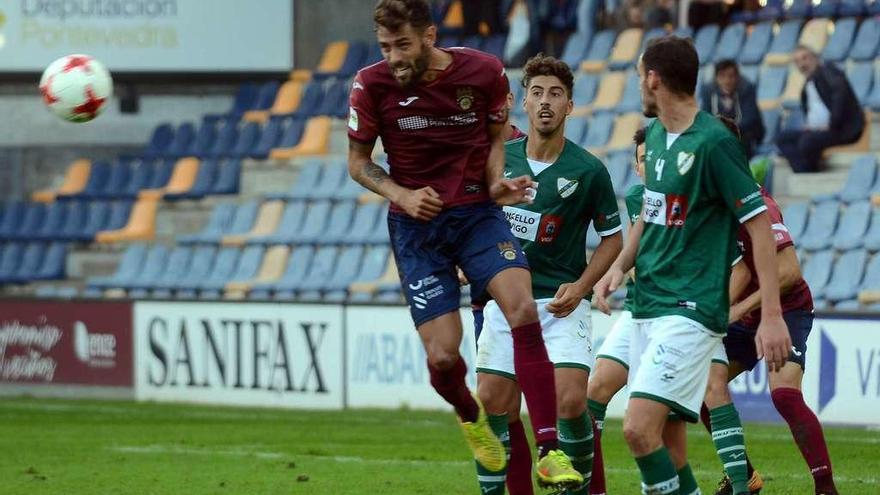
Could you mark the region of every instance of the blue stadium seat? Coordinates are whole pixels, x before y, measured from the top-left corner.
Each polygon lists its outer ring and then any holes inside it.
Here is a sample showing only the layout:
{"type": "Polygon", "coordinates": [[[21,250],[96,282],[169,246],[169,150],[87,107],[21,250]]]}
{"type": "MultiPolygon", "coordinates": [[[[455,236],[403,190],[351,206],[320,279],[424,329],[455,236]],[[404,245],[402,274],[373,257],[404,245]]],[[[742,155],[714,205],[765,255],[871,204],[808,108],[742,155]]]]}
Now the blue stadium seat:
{"type": "Polygon", "coordinates": [[[860,201],[850,204],[842,216],[837,234],[834,236],[833,247],[840,251],[844,251],[862,247],[864,243],[864,238],[870,224],[872,215],[872,208],[870,202],[866,201],[860,201]]]}
{"type": "Polygon", "coordinates": [[[624,193],[629,190],[632,186],[636,185],[643,184],[643,179],[637,175],[632,169],[627,176],[626,181],[621,189],[624,193]]]}
{"type": "Polygon", "coordinates": [[[220,238],[224,235],[230,226],[237,209],[236,205],[229,203],[222,203],[215,206],[205,227],[198,233],[187,235],[182,235],[177,237],[177,242],[183,244],[218,242],[220,238]]]}
{"type": "Polygon", "coordinates": [[[772,149],[775,145],[775,140],[779,130],[781,121],[781,112],[778,110],[764,110],[761,114],[765,129],[765,136],[761,148],[762,152],[763,150],[772,149]]]}
{"type": "Polygon", "coordinates": [[[217,277],[210,277],[199,285],[200,297],[214,299],[219,298],[227,283],[231,281],[246,281],[254,278],[259,270],[265,251],[264,246],[252,245],[244,248],[233,269],[225,278],[221,278],[219,272],[211,272],[217,277]]]}
{"type": "Polygon", "coordinates": [[[587,128],[587,121],[586,117],[569,117],[565,123],[565,137],[576,144],[582,142],[587,128]]]}
{"type": "Polygon", "coordinates": [[[90,198],[95,197],[102,192],[111,174],[111,167],[108,162],[99,160],[92,161],[90,172],[85,186],[81,192],[68,195],[59,194],[56,199],[61,200],[75,198],[90,198]]]}
{"type": "Polygon", "coordinates": [[[43,223],[40,228],[36,230],[31,238],[35,240],[41,240],[46,241],[53,240],[59,237],[62,229],[67,221],[68,212],[69,208],[68,204],[79,203],[78,201],[56,201],[48,206],[43,223]]]}
{"type": "MultiPolygon", "coordinates": [[[[340,240],[345,243],[366,243],[371,233],[375,230],[375,226],[378,221],[386,222],[385,218],[380,217],[384,205],[380,203],[374,202],[361,205],[357,208],[352,224],[352,227],[345,239],[340,240]]],[[[339,239],[333,239],[334,242],[339,242],[339,239]]]]}
{"type": "Polygon", "coordinates": [[[214,195],[238,194],[240,187],[241,165],[241,159],[226,159],[219,163],[215,181],[211,186],[209,194],[214,195]]]}
{"type": "Polygon", "coordinates": [[[799,244],[807,250],[814,251],[825,249],[831,246],[831,242],[837,227],[839,212],[839,206],[837,202],[833,201],[827,201],[816,205],[812,214],[809,218],[807,226],[799,244]]]}
{"type": "Polygon", "coordinates": [[[148,251],[136,278],[117,280],[116,284],[110,287],[126,289],[139,287],[141,282],[151,284],[155,282],[163,272],[166,266],[169,256],[170,251],[166,246],[159,244],[153,244],[148,251]]]}
{"type": "Polygon", "coordinates": [[[461,41],[460,46],[477,50],[482,50],[482,47],[484,39],[481,35],[471,35],[469,36],[465,36],[461,41]]]}
{"type": "Polygon", "coordinates": [[[596,249],[601,241],[601,240],[592,223],[588,229],[586,237],[585,242],[586,249],[592,251],[596,249]]]}
{"type": "Polygon", "coordinates": [[[390,204],[386,202],[382,206],[379,213],[380,221],[376,222],[372,231],[366,240],[368,244],[379,245],[385,244],[386,245],[390,243],[390,234],[389,234],[387,218],[390,204]]]}
{"type": "Polygon", "coordinates": [[[674,30],[673,34],[679,37],[688,38],[693,38],[693,29],[689,26],[680,26],[674,30]]]}
{"type": "Polygon", "coordinates": [[[598,62],[605,63],[609,57],[615,41],[617,37],[616,31],[610,30],[603,30],[595,34],[590,43],[589,49],[582,62],[598,62]]]}
{"type": "MultiPolygon", "coordinates": [[[[298,118],[285,118],[286,126],[281,134],[274,147],[287,148],[296,146],[301,140],[305,127],[305,121],[298,118]]],[[[271,149],[266,152],[266,158],[271,150],[271,149]]],[[[259,149],[260,153],[262,153],[262,149],[259,149]]]]}
{"type": "Polygon", "coordinates": [[[336,116],[339,112],[339,107],[342,95],[347,96],[346,87],[346,80],[342,79],[330,79],[324,83],[324,95],[320,105],[315,112],[316,115],[336,116]]]}
{"type": "Polygon", "coordinates": [[[586,148],[596,148],[601,147],[607,144],[610,137],[614,122],[615,115],[608,113],[601,113],[593,117],[584,140],[582,146],[586,148]]]}
{"type": "Polygon", "coordinates": [[[185,151],[183,156],[189,156],[202,157],[207,156],[217,138],[217,129],[215,124],[211,122],[203,122],[189,146],[185,151]]]}
{"type": "Polygon", "coordinates": [[[880,209],[875,209],[872,211],[870,224],[867,231],[864,236],[863,241],[863,246],[871,251],[876,251],[880,250],[880,209]]]}
{"type": "Polygon", "coordinates": [[[769,48],[773,35],[773,22],[763,22],[753,26],[751,31],[744,43],[738,58],[739,63],[745,65],[756,65],[762,63],[763,59],[769,48]]]}
{"type": "Polygon", "coordinates": [[[781,130],[798,130],[803,128],[805,117],[800,107],[796,108],[789,108],[787,111],[787,115],[781,120],[781,130]]]}
{"type": "Polygon", "coordinates": [[[823,293],[824,298],[832,302],[841,301],[854,298],[858,295],[859,289],[867,262],[868,258],[868,254],[866,250],[862,249],[855,249],[843,253],[835,262],[831,277],[823,293]]]}
{"type": "Polygon", "coordinates": [[[249,296],[253,299],[268,299],[272,292],[279,291],[291,293],[297,289],[305,277],[312,263],[315,251],[314,247],[308,246],[298,246],[291,251],[287,263],[285,271],[277,281],[268,283],[257,283],[252,286],[249,296]]]}
{"type": "Polygon", "coordinates": [[[232,151],[236,144],[238,137],[239,129],[238,131],[239,123],[237,120],[229,119],[220,124],[219,128],[216,132],[216,138],[211,146],[206,149],[202,156],[214,158],[217,158],[229,155],[232,151]]]}
{"type": "Polygon", "coordinates": [[[746,25],[743,23],[733,23],[724,28],[718,40],[716,49],[713,58],[714,63],[727,59],[736,60],[742,49],[746,36],[746,25]]]}
{"type": "Polygon", "coordinates": [[[49,244],[41,263],[35,274],[31,278],[31,280],[56,280],[65,278],[67,250],[68,248],[67,244],[62,242],[55,242],[49,244]]]}
{"type": "Polygon", "coordinates": [[[238,133],[236,141],[230,150],[228,151],[227,156],[241,159],[249,156],[251,152],[261,138],[261,128],[259,124],[254,122],[243,123],[243,125],[238,133]]]}
{"type": "MultiPolygon", "coordinates": [[[[362,255],[363,246],[350,246],[342,249],[343,256],[336,247],[322,247],[316,253],[307,275],[301,282],[297,291],[320,291],[331,278],[336,270],[337,264],[341,261],[346,264],[345,256],[349,256],[353,257],[359,253],[362,255]]],[[[349,265],[352,269],[358,265],[349,265]]]]}
{"type": "Polygon", "coordinates": [[[880,289],[880,255],[874,255],[868,263],[864,275],[861,285],[861,289],[873,289],[875,290],[880,289]]]}
{"type": "MultiPolygon", "coordinates": [[[[318,281],[327,280],[336,264],[338,249],[333,246],[325,246],[315,251],[310,262],[306,266],[306,270],[299,279],[294,279],[292,276],[289,280],[284,278],[273,286],[275,290],[274,298],[280,300],[289,300],[294,298],[297,291],[307,284],[309,280],[318,281]]],[[[294,256],[297,250],[303,249],[301,247],[294,248],[294,256]]]]}
{"type": "Polygon", "coordinates": [[[800,202],[787,205],[783,210],[783,216],[786,224],[793,239],[798,243],[803,235],[806,227],[809,216],[809,204],[805,202],[800,202]]]}
{"type": "Polygon", "coordinates": [[[704,25],[696,34],[695,43],[701,65],[708,63],[713,60],[713,55],[717,45],[720,29],[717,24],[704,25]]]}
{"type": "Polygon", "coordinates": [[[354,201],[339,201],[333,207],[329,219],[327,227],[321,240],[321,244],[328,244],[341,243],[345,238],[350,230],[355,213],[356,205],[354,201]]]}
{"type": "Polygon", "coordinates": [[[577,72],[583,59],[586,57],[591,41],[587,38],[587,34],[582,32],[575,32],[570,35],[566,42],[561,58],[571,68],[573,72],[577,72]]]}
{"type": "Polygon", "coordinates": [[[831,250],[823,250],[815,253],[807,259],[803,266],[803,277],[809,286],[814,298],[818,299],[824,297],[824,290],[831,276],[832,268],[834,260],[834,252],[831,250]]]}
{"type": "Polygon", "coordinates": [[[314,284],[304,283],[301,289],[306,290],[337,291],[346,291],[350,283],[354,281],[359,269],[361,268],[365,250],[363,246],[349,246],[342,249],[338,257],[338,261],[332,273],[329,278],[322,280],[316,280],[314,284]]]}
{"type": "Polygon", "coordinates": [[[762,71],[757,88],[757,98],[759,102],[763,100],[773,100],[781,97],[787,80],[788,71],[788,67],[782,66],[765,66],[762,71]]]}
{"type": "Polygon", "coordinates": [[[152,176],[154,171],[153,160],[135,160],[129,164],[129,178],[126,184],[112,196],[106,197],[102,194],[101,197],[107,199],[133,199],[137,198],[140,190],[148,188],[152,182],[152,176]]]}
{"type": "Polygon", "coordinates": [[[164,274],[152,284],[152,297],[170,298],[173,291],[181,288],[186,285],[191,281],[202,280],[208,276],[213,265],[218,249],[216,246],[205,245],[196,247],[192,252],[190,259],[185,269],[176,272],[172,270],[170,261],[164,274]]]}
{"type": "Polygon", "coordinates": [[[835,311],[855,312],[861,309],[860,304],[857,299],[849,299],[851,300],[840,301],[834,304],[835,311]]]}
{"type": "Polygon", "coordinates": [[[345,59],[337,75],[345,77],[349,77],[355,74],[365,63],[369,54],[369,49],[366,43],[359,41],[350,41],[349,44],[345,59]]]}
{"type": "Polygon", "coordinates": [[[335,195],[333,199],[338,200],[354,200],[358,198],[368,190],[364,188],[350,177],[346,177],[343,181],[341,187],[335,195]]]}
{"type": "Polygon", "coordinates": [[[227,114],[231,117],[239,117],[254,105],[257,98],[259,89],[256,83],[252,82],[245,82],[239,86],[235,95],[232,106],[227,114]]]}
{"type": "Polygon", "coordinates": [[[847,77],[857,99],[862,105],[866,105],[874,82],[874,67],[872,62],[854,62],[847,71],[847,77]]]}
{"type": "Polygon", "coordinates": [[[286,205],[278,224],[275,232],[269,235],[249,238],[246,242],[249,244],[260,244],[264,245],[275,244],[292,244],[296,242],[305,216],[306,209],[306,205],[304,201],[295,200],[290,202],[286,205]]]}
{"type": "Polygon", "coordinates": [[[177,158],[185,156],[196,134],[194,125],[188,121],[180,125],[174,135],[173,139],[161,155],[161,157],[173,158],[177,158]]]}
{"type": "Polygon", "coordinates": [[[344,160],[334,160],[324,165],[320,180],[310,194],[310,199],[332,199],[342,187],[344,182],[350,180],[348,172],[347,162],[344,160]]]}
{"type": "Polygon", "coordinates": [[[324,87],[319,81],[312,81],[307,84],[304,90],[298,106],[294,114],[299,117],[305,119],[317,115],[324,97],[324,87]]]}
{"type": "Polygon", "coordinates": [[[779,54],[790,54],[794,49],[798,42],[802,25],[802,20],[798,19],[792,19],[782,23],[771,44],[768,53],[779,54]]]}
{"type": "Polygon", "coordinates": [[[117,230],[123,228],[128,222],[133,205],[133,203],[129,201],[117,201],[110,203],[109,213],[105,218],[105,224],[98,231],[94,232],[87,230],[86,233],[92,235],[88,238],[83,240],[92,240],[97,232],[104,230],[117,230]]]}
{"type": "Polygon", "coordinates": [[[618,198],[623,198],[626,193],[626,187],[632,165],[633,155],[628,152],[620,152],[609,155],[606,165],[608,171],[614,188],[615,193],[618,198]]]}
{"type": "Polygon", "coordinates": [[[848,175],[847,180],[839,194],[839,199],[846,203],[868,199],[877,178],[877,158],[872,154],[866,154],[860,156],[853,161],[848,175]]]}
{"type": "Polygon", "coordinates": [[[865,15],[867,12],[865,0],[840,0],[840,5],[838,13],[840,17],[859,17],[865,15]]]}
{"type": "Polygon", "coordinates": [[[618,113],[641,112],[642,108],[640,92],[640,80],[637,72],[633,71],[628,75],[622,96],[620,102],[614,110],[618,113]]]}
{"type": "Polygon", "coordinates": [[[177,297],[182,298],[192,298],[196,296],[199,290],[204,288],[209,290],[213,287],[222,287],[230,278],[238,265],[238,261],[241,255],[241,251],[235,247],[227,247],[219,250],[210,269],[203,277],[197,278],[194,277],[180,282],[175,288],[177,297]]]}
{"type": "Polygon", "coordinates": [[[88,218],[90,203],[85,201],[71,201],[67,203],[67,211],[65,220],[51,238],[59,240],[72,240],[76,234],[85,230],[88,218]]]}
{"type": "Polygon", "coordinates": [[[757,86],[760,80],[760,72],[761,66],[757,65],[740,65],[739,70],[741,76],[750,82],[754,85],[757,86]]]}
{"type": "Polygon", "coordinates": [[[252,200],[241,204],[237,207],[234,214],[231,219],[227,229],[222,234],[217,237],[212,233],[207,236],[203,236],[202,242],[219,242],[222,237],[226,235],[244,234],[250,231],[256,219],[259,207],[259,202],[252,200]]]}
{"type": "Polygon", "coordinates": [[[443,34],[437,38],[436,46],[443,48],[448,48],[460,46],[459,37],[455,35],[449,34],[443,34]]]}
{"type": "Polygon", "coordinates": [[[501,60],[503,60],[503,53],[507,38],[502,34],[493,34],[488,36],[483,46],[483,51],[492,55],[501,60]]]}
{"type": "Polygon", "coordinates": [[[134,280],[140,272],[145,258],[147,254],[147,249],[146,245],[140,244],[130,244],[123,254],[114,274],[104,277],[93,277],[86,280],[86,284],[89,289],[100,290],[112,287],[117,287],[121,284],[129,280],[134,280]]]}
{"type": "Polygon", "coordinates": [[[43,223],[46,215],[46,205],[41,203],[30,203],[24,212],[21,222],[18,227],[18,229],[7,236],[7,239],[16,240],[28,240],[33,239],[43,223]]]}
{"type": "MultiPolygon", "coordinates": [[[[599,83],[599,76],[589,73],[581,73],[576,76],[573,89],[573,98],[575,106],[588,105],[592,103],[596,95],[599,83]]],[[[522,89],[514,102],[514,107],[521,107],[522,95],[522,89]]]]}
{"type": "Polygon", "coordinates": [[[880,19],[876,18],[868,18],[863,21],[856,36],[849,54],[849,58],[855,61],[873,61],[877,55],[880,44],[880,19]]]}
{"type": "Polygon", "coordinates": [[[258,88],[257,94],[251,106],[246,110],[269,110],[275,100],[280,84],[278,81],[271,80],[273,81],[267,81],[258,88]]]}
{"type": "Polygon", "coordinates": [[[794,0],[785,12],[785,17],[788,19],[803,19],[811,16],[812,10],[812,0],[794,0]]]}
{"type": "Polygon", "coordinates": [[[192,259],[194,248],[183,246],[177,246],[167,255],[167,259],[159,265],[158,263],[148,269],[146,264],[138,278],[127,285],[130,297],[145,297],[148,290],[160,288],[164,286],[168,282],[179,280],[182,275],[186,274],[192,259]]]}
{"type": "Polygon", "coordinates": [[[359,270],[351,282],[372,282],[381,278],[385,272],[388,262],[390,250],[389,246],[385,245],[369,247],[365,253],[359,270]]]}
{"type": "Polygon", "coordinates": [[[10,283],[15,276],[18,269],[21,265],[25,249],[25,244],[20,242],[9,242],[2,246],[2,251],[0,251],[0,284],[6,283],[10,283]]]}
{"type": "Polygon", "coordinates": [[[141,156],[147,158],[155,158],[163,155],[173,141],[175,134],[174,129],[170,123],[162,123],[155,127],[148,143],[141,153],[141,156]]]}
{"type": "Polygon", "coordinates": [[[44,258],[46,249],[46,243],[40,242],[31,242],[25,245],[20,259],[20,263],[12,269],[11,273],[6,273],[0,272],[0,284],[19,284],[26,283],[35,278],[44,258]]]}
{"type": "Polygon", "coordinates": [[[663,27],[657,27],[651,29],[644,33],[642,38],[641,47],[638,53],[643,53],[647,47],[648,43],[655,39],[665,36],[667,34],[667,30],[663,27]]]}
{"type": "Polygon", "coordinates": [[[212,189],[218,174],[219,165],[217,159],[208,158],[200,161],[194,183],[188,191],[180,193],[165,193],[162,198],[167,201],[182,200],[191,200],[200,199],[212,193],[212,189]]]}
{"type": "MultiPolygon", "coordinates": [[[[111,211],[111,203],[106,201],[94,201],[89,203],[79,202],[72,202],[73,205],[86,205],[85,218],[81,224],[74,222],[68,222],[60,232],[58,238],[67,241],[79,241],[81,242],[93,240],[97,232],[103,230],[108,221],[111,211]]],[[[70,213],[71,216],[76,216],[74,213],[70,213]]],[[[78,206],[71,206],[75,209],[78,206]]]]}
{"type": "Polygon", "coordinates": [[[321,180],[321,176],[324,168],[322,162],[318,160],[311,160],[302,165],[296,179],[288,191],[280,193],[270,193],[266,195],[266,198],[271,200],[276,199],[288,200],[295,199],[309,199],[313,190],[317,187],[321,180]]]}
{"type": "Polygon", "coordinates": [[[173,171],[176,161],[172,159],[159,159],[148,165],[153,168],[150,177],[150,181],[145,188],[149,189],[156,189],[165,187],[169,181],[173,171]]]}
{"type": "Polygon", "coordinates": [[[823,0],[817,5],[813,5],[811,15],[815,18],[829,18],[836,17],[840,6],[840,0],[823,0]]]}
{"type": "Polygon", "coordinates": [[[324,242],[324,235],[331,207],[330,201],[326,200],[318,200],[311,202],[308,206],[307,211],[299,232],[295,241],[296,244],[311,244],[324,242]]]}
{"type": "Polygon", "coordinates": [[[260,137],[252,148],[248,152],[248,156],[255,159],[266,159],[273,148],[277,146],[283,131],[288,122],[294,120],[290,118],[270,118],[263,128],[260,137]]]}
{"type": "Polygon", "coordinates": [[[874,84],[872,89],[867,97],[865,104],[867,106],[873,111],[880,112],[880,65],[875,65],[874,84]]]}
{"type": "Polygon", "coordinates": [[[132,168],[140,161],[132,159],[127,159],[119,158],[110,167],[108,176],[102,188],[91,193],[85,193],[80,196],[84,199],[113,199],[124,196],[129,187],[129,184],[132,179],[132,168]]]}
{"type": "Polygon", "coordinates": [[[0,239],[8,238],[16,232],[19,228],[25,212],[28,206],[23,202],[16,200],[8,200],[4,203],[2,220],[0,220],[0,239]]]}
{"type": "Polygon", "coordinates": [[[856,33],[856,27],[857,23],[856,19],[849,18],[847,19],[841,19],[836,22],[834,26],[834,30],[822,52],[822,57],[825,61],[838,62],[842,62],[846,59],[856,33]]]}

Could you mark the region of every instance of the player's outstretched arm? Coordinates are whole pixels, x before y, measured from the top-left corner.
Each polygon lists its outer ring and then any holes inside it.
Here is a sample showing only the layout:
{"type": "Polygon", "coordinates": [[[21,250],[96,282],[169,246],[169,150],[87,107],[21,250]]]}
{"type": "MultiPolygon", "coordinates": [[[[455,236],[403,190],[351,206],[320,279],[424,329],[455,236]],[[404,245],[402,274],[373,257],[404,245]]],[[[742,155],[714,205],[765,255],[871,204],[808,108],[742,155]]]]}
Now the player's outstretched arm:
{"type": "Polygon", "coordinates": [[[626,274],[634,265],[637,251],[641,236],[644,229],[644,221],[641,215],[629,232],[626,243],[614,262],[605,274],[594,287],[594,292],[597,297],[597,306],[599,310],[606,314],[610,314],[611,310],[607,299],[609,295],[619,288],[623,282],[626,274]]]}
{"type": "Polygon", "coordinates": [[[420,220],[427,221],[437,216],[442,210],[443,204],[438,195],[431,187],[426,187],[416,190],[412,190],[401,186],[392,179],[383,168],[376,164],[372,159],[373,144],[366,144],[350,139],[349,148],[348,166],[350,175],[354,180],[366,188],[386,198],[400,207],[409,215],[420,220]]]}
{"type": "Polygon", "coordinates": [[[758,279],[761,304],[761,321],[756,336],[756,347],[759,358],[764,358],[771,372],[780,370],[784,365],[791,347],[791,341],[788,329],[782,317],[776,255],[776,244],[771,228],[769,216],[765,211],[751,218],[744,224],[752,241],[752,250],[758,279]]]}

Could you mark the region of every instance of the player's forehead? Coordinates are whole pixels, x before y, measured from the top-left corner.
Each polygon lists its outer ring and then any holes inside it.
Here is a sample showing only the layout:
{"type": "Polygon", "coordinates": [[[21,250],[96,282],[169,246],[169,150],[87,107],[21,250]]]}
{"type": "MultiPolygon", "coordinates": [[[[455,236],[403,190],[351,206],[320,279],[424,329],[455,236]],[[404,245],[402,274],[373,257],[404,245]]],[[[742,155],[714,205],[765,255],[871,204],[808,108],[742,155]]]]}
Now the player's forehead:
{"type": "Polygon", "coordinates": [[[382,26],[377,26],[376,31],[377,40],[381,44],[396,44],[404,42],[413,42],[419,39],[421,33],[416,29],[412,27],[410,23],[405,23],[396,29],[392,29],[382,26]]]}
{"type": "Polygon", "coordinates": [[[530,78],[528,84],[528,89],[542,89],[546,90],[553,89],[560,89],[565,90],[565,84],[556,75],[537,75],[530,78]]]}

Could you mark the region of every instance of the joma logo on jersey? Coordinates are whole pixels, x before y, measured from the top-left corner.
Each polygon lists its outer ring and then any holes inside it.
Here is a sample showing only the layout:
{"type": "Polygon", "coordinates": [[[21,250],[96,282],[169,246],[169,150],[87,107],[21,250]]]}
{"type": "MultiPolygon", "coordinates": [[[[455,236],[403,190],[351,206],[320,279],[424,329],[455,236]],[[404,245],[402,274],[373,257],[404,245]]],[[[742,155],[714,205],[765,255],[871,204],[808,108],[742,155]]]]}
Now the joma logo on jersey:
{"type": "Polygon", "coordinates": [[[644,218],[645,222],[668,227],[683,227],[685,223],[688,209],[688,200],[686,196],[682,195],[657,193],[646,189],[644,197],[644,218]]]}

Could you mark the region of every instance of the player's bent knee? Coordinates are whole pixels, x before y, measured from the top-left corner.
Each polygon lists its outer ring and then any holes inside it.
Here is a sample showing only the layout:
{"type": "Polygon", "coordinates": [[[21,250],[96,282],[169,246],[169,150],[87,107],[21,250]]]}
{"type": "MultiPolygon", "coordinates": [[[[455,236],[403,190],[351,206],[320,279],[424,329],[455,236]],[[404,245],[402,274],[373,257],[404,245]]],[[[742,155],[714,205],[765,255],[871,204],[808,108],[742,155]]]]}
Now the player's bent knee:
{"type": "Polygon", "coordinates": [[[631,451],[637,455],[645,455],[653,451],[660,442],[658,438],[653,438],[645,428],[631,422],[624,423],[623,433],[624,438],[631,451]]]}
{"type": "Polygon", "coordinates": [[[533,299],[523,298],[510,305],[505,316],[512,328],[539,321],[537,307],[533,299]]]}
{"type": "Polygon", "coordinates": [[[727,383],[712,380],[708,383],[705,399],[706,406],[710,409],[713,409],[731,403],[732,399],[728,391],[727,383]]]}
{"type": "Polygon", "coordinates": [[[433,348],[428,351],[428,362],[431,367],[437,370],[443,371],[451,369],[461,357],[457,352],[451,352],[445,349],[439,348],[433,348]]]}
{"type": "Polygon", "coordinates": [[[560,418],[570,419],[580,417],[586,410],[586,395],[579,391],[564,391],[561,393],[557,393],[557,413],[560,418]]]}

